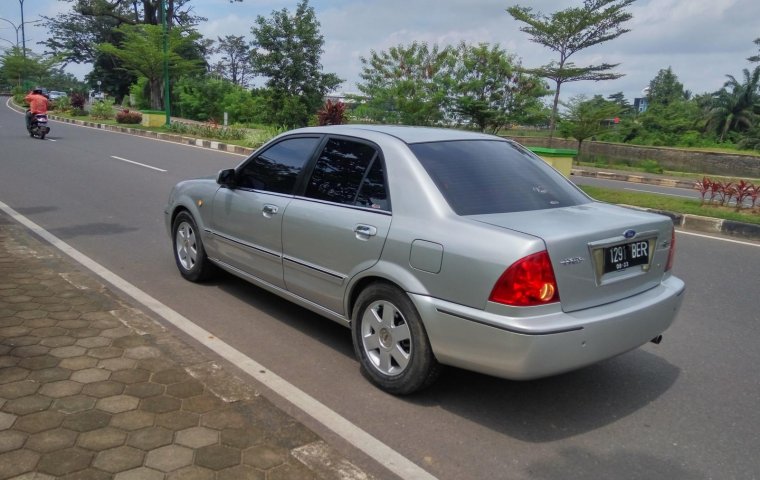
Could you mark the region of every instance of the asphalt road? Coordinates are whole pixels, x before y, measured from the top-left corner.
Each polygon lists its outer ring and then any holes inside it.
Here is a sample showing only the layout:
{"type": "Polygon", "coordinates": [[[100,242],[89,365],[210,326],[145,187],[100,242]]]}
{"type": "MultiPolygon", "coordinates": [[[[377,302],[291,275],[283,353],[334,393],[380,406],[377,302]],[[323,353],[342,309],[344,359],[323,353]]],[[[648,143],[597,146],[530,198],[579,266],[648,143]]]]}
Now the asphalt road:
{"type": "MultiPolygon", "coordinates": [[[[202,149],[51,122],[52,131],[45,142],[26,136],[22,116],[0,104],[0,200],[112,271],[256,360],[440,479],[562,479],[573,478],[660,479],[760,478],[760,375],[760,299],[760,244],[728,242],[679,232],[675,273],[687,282],[687,295],[680,317],[659,346],[651,344],[601,364],[561,376],[530,382],[510,382],[451,368],[433,387],[414,397],[396,398],[376,390],[360,376],[348,330],[227,275],[203,286],[184,282],[176,271],[163,221],[163,208],[171,186],[181,179],[214,174],[220,169],[236,165],[242,157],[202,149]]],[[[381,465],[297,410],[295,414],[357,464],[379,478],[394,478],[381,465]]],[[[262,386],[258,387],[278,404],[294,412],[287,402],[262,386]]]]}

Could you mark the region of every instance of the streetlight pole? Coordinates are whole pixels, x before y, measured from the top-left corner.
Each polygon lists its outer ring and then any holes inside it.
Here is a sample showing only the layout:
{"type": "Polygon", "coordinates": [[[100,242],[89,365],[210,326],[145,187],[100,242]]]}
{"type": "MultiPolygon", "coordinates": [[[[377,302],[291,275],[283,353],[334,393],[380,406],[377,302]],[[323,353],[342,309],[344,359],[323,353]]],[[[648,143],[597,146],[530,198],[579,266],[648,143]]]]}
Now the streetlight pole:
{"type": "Polygon", "coordinates": [[[168,21],[167,23],[168,6],[165,0],[161,0],[162,23],[163,33],[163,49],[164,59],[163,63],[164,85],[165,122],[165,125],[170,125],[170,87],[168,69],[168,21]]]}
{"type": "Polygon", "coordinates": [[[21,21],[22,43],[22,48],[23,58],[26,58],[26,46],[25,42],[24,17],[24,11],[23,7],[24,3],[24,0],[19,0],[21,12],[21,21]]]}

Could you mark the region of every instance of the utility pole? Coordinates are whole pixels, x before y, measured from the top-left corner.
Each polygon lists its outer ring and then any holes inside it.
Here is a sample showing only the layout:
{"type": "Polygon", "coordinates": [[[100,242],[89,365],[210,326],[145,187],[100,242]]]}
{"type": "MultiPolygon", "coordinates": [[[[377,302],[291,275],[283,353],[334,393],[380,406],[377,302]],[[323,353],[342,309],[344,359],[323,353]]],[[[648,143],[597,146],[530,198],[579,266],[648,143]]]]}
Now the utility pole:
{"type": "Polygon", "coordinates": [[[165,121],[165,125],[170,125],[170,89],[168,69],[168,24],[167,19],[168,9],[167,0],[161,0],[160,9],[161,7],[163,34],[163,43],[164,63],[163,61],[164,87],[165,121]]]}
{"type": "Polygon", "coordinates": [[[24,0],[19,0],[21,12],[21,21],[22,43],[22,50],[23,58],[26,59],[26,46],[25,42],[24,17],[24,11],[23,7],[24,3],[24,0]]]}

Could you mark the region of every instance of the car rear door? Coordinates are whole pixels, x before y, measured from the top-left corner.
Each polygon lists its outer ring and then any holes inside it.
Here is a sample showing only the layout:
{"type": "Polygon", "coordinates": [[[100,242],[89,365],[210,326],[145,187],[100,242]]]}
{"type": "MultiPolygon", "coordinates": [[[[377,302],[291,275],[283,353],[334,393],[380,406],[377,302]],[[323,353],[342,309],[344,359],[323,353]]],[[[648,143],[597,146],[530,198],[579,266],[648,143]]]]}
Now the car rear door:
{"type": "Polygon", "coordinates": [[[312,157],[321,140],[321,136],[295,136],[282,139],[256,155],[238,168],[235,176],[236,182],[235,186],[219,188],[213,200],[211,224],[214,249],[224,263],[278,287],[284,288],[282,264],[282,223],[283,215],[293,197],[293,192],[305,166],[312,157]]]}
{"type": "Polygon", "coordinates": [[[343,300],[349,279],[374,265],[380,257],[392,219],[383,158],[378,147],[369,143],[341,137],[333,137],[328,140],[318,156],[314,167],[301,195],[296,196],[289,204],[283,220],[284,281],[289,291],[340,314],[345,314],[343,300]]]}

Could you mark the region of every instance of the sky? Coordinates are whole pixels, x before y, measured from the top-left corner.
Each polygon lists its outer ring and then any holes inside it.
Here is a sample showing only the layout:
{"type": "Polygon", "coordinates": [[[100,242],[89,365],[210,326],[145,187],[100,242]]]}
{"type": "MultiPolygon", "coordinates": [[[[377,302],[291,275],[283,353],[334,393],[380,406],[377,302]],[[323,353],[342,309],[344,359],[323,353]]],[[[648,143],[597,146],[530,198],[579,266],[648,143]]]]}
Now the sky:
{"type": "MultiPolygon", "coordinates": [[[[576,82],[563,85],[561,98],[566,100],[575,95],[608,95],[621,91],[629,101],[642,96],[642,91],[661,69],[671,67],[685,88],[697,94],[720,90],[729,74],[742,79],[742,69],[752,67],[746,58],[760,53],[753,40],[760,37],[760,0],[637,0],[629,9],[634,16],[625,26],[631,31],[615,39],[579,52],[570,59],[577,65],[620,63],[615,71],[624,75],[621,79],[599,82],[576,82]]],[[[520,59],[524,67],[538,67],[558,58],[554,52],[532,41],[506,11],[509,6],[520,5],[547,14],[569,7],[583,5],[581,0],[311,0],[325,41],[322,59],[323,71],[335,73],[345,81],[338,91],[355,92],[361,69],[360,59],[401,44],[422,41],[440,46],[455,45],[461,42],[497,44],[520,59]]],[[[232,35],[252,38],[250,31],[258,15],[267,17],[275,10],[287,9],[294,13],[298,0],[247,0],[232,3],[228,0],[190,0],[195,14],[207,18],[197,29],[208,39],[232,35]]],[[[0,0],[0,29],[0,49],[15,43],[15,30],[8,22],[20,26],[20,0],[0,0]]],[[[50,16],[69,10],[70,0],[23,0],[25,22],[33,22],[42,14],[50,16]]],[[[25,27],[28,47],[41,54],[43,48],[35,43],[46,39],[46,29],[27,23],[25,27]]],[[[89,66],[74,66],[67,70],[81,78],[89,71],[89,66]]]]}

